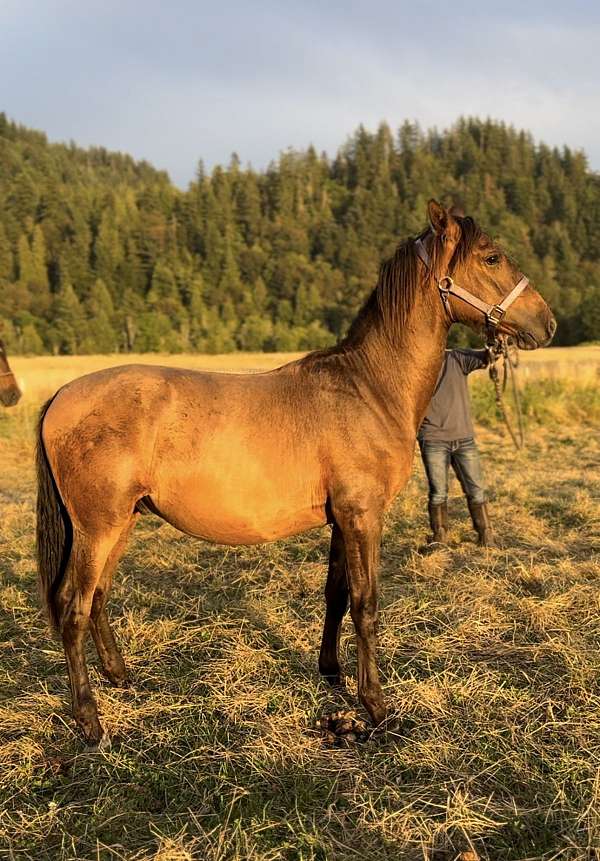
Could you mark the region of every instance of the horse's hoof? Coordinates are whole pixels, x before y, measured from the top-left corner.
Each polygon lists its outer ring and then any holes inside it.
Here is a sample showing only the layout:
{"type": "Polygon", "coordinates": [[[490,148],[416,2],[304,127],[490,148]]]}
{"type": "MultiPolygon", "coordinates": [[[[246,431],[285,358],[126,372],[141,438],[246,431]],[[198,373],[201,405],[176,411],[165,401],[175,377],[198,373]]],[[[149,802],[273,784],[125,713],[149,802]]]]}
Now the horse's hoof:
{"type": "Polygon", "coordinates": [[[325,745],[332,747],[351,746],[358,741],[365,741],[370,734],[365,721],[356,717],[356,712],[348,710],[335,712],[321,717],[316,724],[316,729],[322,734],[325,745]]]}
{"type": "Polygon", "coordinates": [[[334,687],[338,687],[342,685],[342,678],[340,672],[332,674],[326,673],[321,673],[322,678],[329,686],[334,687]]]}
{"type": "Polygon", "coordinates": [[[74,714],[75,720],[81,731],[88,746],[95,746],[100,744],[105,732],[99,720],[95,703],[90,700],[83,704],[74,714]]]}
{"type": "Polygon", "coordinates": [[[109,733],[105,730],[103,730],[102,736],[96,743],[92,743],[88,742],[87,753],[97,753],[104,752],[110,750],[112,745],[111,740],[109,733]]]}
{"type": "Polygon", "coordinates": [[[381,720],[375,725],[374,732],[378,734],[384,734],[389,733],[393,735],[406,735],[405,730],[406,728],[401,720],[397,716],[388,714],[385,718],[381,720]]]}
{"type": "Polygon", "coordinates": [[[373,727],[376,728],[385,723],[389,716],[388,710],[382,696],[374,694],[370,696],[363,694],[360,698],[361,703],[366,710],[371,720],[373,727]]]}
{"type": "Polygon", "coordinates": [[[372,730],[373,737],[386,738],[390,741],[400,741],[409,737],[416,724],[412,718],[406,716],[400,717],[397,713],[393,713],[388,712],[385,718],[378,723],[372,730]]]}
{"type": "Polygon", "coordinates": [[[113,671],[105,667],[101,667],[101,673],[114,687],[129,688],[131,683],[128,675],[125,670],[113,671]]]}
{"type": "Polygon", "coordinates": [[[115,687],[124,689],[128,689],[131,685],[131,680],[127,675],[123,676],[117,675],[111,673],[105,672],[104,675],[107,680],[115,687]]]}

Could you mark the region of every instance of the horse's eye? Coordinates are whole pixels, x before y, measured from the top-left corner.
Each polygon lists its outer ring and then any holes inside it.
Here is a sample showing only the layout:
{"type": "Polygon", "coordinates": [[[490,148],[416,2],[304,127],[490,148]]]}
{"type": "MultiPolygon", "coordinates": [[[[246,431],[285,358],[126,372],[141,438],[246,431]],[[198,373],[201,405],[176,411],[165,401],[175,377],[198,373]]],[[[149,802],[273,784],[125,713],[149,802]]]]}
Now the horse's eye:
{"type": "Polygon", "coordinates": [[[497,254],[493,254],[484,259],[486,264],[491,266],[496,265],[499,261],[501,256],[497,254]]]}

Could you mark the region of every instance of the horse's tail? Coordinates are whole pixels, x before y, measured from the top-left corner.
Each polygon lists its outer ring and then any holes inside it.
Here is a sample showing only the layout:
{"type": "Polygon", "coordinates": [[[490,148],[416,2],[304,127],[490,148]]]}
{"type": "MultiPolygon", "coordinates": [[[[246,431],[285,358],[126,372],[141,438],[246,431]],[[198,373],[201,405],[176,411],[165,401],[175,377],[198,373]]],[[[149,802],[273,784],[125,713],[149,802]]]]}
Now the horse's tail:
{"type": "Polygon", "coordinates": [[[71,551],[72,543],[72,524],[61,498],[49,463],[42,436],[44,418],[54,398],[50,398],[41,409],[37,433],[36,455],[37,475],[37,527],[36,532],[38,579],[40,594],[46,606],[50,625],[55,632],[59,629],[59,615],[55,600],[56,594],[64,575],[71,551]]]}

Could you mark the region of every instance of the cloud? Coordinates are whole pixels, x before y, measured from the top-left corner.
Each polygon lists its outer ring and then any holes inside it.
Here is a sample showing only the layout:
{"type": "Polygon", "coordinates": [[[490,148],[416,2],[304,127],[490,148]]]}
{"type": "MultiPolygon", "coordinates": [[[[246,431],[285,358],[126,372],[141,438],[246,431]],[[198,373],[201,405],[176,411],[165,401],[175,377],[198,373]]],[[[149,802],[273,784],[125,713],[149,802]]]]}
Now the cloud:
{"type": "Polygon", "coordinates": [[[458,2],[447,9],[426,0],[417,5],[398,2],[302,2],[211,3],[182,0],[167,5],[157,0],[121,2],[88,0],[85,4],[64,0],[5,0],[0,13],[0,63],[5,109],[15,120],[46,130],[52,139],[68,139],[125,150],[167,169],[178,184],[187,183],[200,157],[209,165],[227,160],[232,150],[261,168],[287,146],[304,147],[309,143],[333,153],[360,122],[372,128],[385,119],[393,128],[409,117],[426,126],[446,127],[460,115],[490,116],[527,129],[550,144],[586,149],[594,167],[600,167],[600,120],[597,113],[599,9],[576,1],[567,8],[554,2],[498,5],[458,2]]]}

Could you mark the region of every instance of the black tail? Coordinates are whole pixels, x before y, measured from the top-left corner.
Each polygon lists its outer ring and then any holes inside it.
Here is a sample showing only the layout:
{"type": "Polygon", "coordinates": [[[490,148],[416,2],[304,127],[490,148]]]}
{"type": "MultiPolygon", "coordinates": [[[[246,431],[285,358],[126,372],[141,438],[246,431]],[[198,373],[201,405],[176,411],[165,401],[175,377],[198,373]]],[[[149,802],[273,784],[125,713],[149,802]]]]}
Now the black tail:
{"type": "Polygon", "coordinates": [[[37,433],[36,457],[37,471],[37,529],[36,533],[37,547],[38,579],[40,593],[46,606],[51,627],[57,632],[59,628],[59,616],[55,601],[56,592],[63,578],[70,555],[72,544],[72,524],[58,491],[46,453],[42,437],[42,429],[45,416],[54,398],[51,398],[41,409],[37,433]]]}

